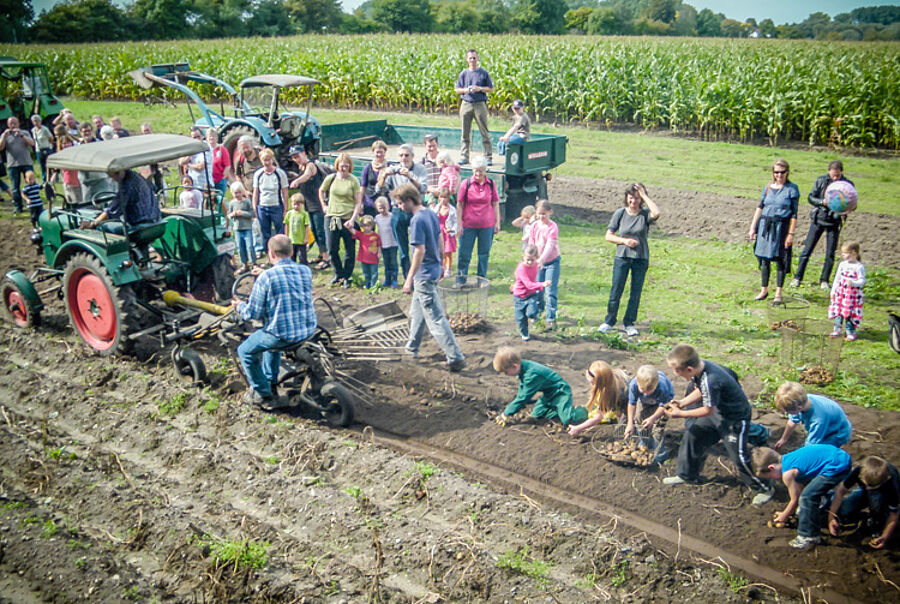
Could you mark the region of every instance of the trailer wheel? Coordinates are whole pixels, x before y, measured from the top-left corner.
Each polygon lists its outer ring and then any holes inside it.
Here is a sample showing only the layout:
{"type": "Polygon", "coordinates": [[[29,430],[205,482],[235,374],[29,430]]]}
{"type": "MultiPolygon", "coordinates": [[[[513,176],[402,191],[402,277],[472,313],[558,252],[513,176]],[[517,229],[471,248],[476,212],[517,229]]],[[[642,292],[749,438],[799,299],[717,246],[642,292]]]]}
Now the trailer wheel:
{"type": "Polygon", "coordinates": [[[320,398],[320,403],[324,409],[323,416],[327,423],[333,427],[347,427],[352,423],[354,414],[354,408],[352,395],[342,385],[335,382],[331,382],[323,386],[320,398]]]}
{"type": "Polygon", "coordinates": [[[6,279],[0,287],[0,298],[2,300],[5,317],[20,327],[27,328],[36,327],[40,325],[40,313],[30,303],[28,299],[17,285],[11,280],[6,279]]]}
{"type": "Polygon", "coordinates": [[[188,348],[182,348],[178,347],[172,350],[172,359],[177,375],[195,385],[200,385],[208,383],[208,377],[205,365],[199,355],[194,351],[188,348]]]}
{"type": "Polygon", "coordinates": [[[95,351],[104,356],[127,352],[133,346],[128,334],[139,329],[137,309],[129,286],[115,286],[104,266],[96,256],[81,253],[73,256],[66,265],[63,277],[64,302],[73,327],[85,343],[95,351]]]}

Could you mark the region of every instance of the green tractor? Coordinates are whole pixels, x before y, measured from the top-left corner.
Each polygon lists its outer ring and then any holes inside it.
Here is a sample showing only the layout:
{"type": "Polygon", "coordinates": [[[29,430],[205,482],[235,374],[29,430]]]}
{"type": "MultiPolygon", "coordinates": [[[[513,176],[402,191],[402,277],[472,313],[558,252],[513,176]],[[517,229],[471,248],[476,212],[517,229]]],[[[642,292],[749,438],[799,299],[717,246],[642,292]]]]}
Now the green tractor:
{"type": "Polygon", "coordinates": [[[5,119],[14,116],[19,118],[23,128],[28,124],[31,115],[39,115],[48,126],[64,107],[60,100],[54,95],[44,63],[20,62],[11,57],[0,57],[0,118],[5,128],[5,119]]]}
{"type": "MultiPolygon", "coordinates": [[[[157,336],[162,346],[189,337],[199,329],[201,311],[172,307],[162,296],[168,290],[211,304],[229,299],[234,281],[231,259],[236,245],[226,229],[224,217],[208,198],[201,209],[163,208],[160,222],[130,232],[126,225],[124,236],[102,230],[81,228],[83,222],[95,219],[101,212],[103,202],[116,194],[103,193],[79,205],[53,204],[60,197],[48,189],[49,207],[40,214],[39,230],[32,234],[32,241],[41,248],[46,264],[27,276],[17,269],[8,272],[0,288],[0,299],[7,318],[21,327],[38,326],[43,305],[41,297],[55,293],[64,303],[65,309],[76,332],[91,349],[104,356],[128,351],[137,340],[146,336],[157,336]],[[56,281],[38,294],[36,285],[56,281]]],[[[49,157],[48,168],[110,173],[160,163],[207,150],[207,143],[179,135],[155,134],[73,146],[49,157]]]]}

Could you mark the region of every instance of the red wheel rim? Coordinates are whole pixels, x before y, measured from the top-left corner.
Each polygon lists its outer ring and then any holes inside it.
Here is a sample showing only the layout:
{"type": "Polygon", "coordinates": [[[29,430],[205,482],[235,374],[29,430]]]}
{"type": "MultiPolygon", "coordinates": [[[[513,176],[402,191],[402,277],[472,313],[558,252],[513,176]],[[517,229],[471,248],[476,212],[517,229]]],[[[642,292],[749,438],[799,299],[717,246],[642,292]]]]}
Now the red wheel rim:
{"type": "Polygon", "coordinates": [[[14,289],[10,289],[6,293],[4,302],[14,321],[17,325],[25,327],[28,321],[28,310],[24,299],[20,293],[14,289]]]}
{"type": "Polygon", "coordinates": [[[107,350],[114,344],[117,330],[117,320],[115,304],[103,280],[88,269],[79,269],[74,272],[67,285],[67,293],[69,310],[76,328],[86,343],[96,350],[107,350]]]}

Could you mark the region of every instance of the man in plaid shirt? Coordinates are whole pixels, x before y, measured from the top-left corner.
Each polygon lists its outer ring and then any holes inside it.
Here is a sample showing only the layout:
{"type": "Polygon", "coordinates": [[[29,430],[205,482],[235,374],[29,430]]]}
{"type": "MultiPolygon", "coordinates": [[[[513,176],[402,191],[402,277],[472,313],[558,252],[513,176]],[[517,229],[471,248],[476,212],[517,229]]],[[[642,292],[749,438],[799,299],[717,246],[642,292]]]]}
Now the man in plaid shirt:
{"type": "Polygon", "coordinates": [[[296,263],[291,258],[293,251],[292,243],[286,235],[276,235],[269,240],[268,251],[271,268],[259,274],[247,302],[231,301],[237,312],[243,320],[258,320],[263,322],[263,327],[252,333],[237,349],[243,368],[251,387],[244,396],[244,401],[268,410],[288,405],[273,393],[273,385],[277,383],[281,354],[280,350],[313,335],[318,325],[312,299],[312,285],[311,272],[308,266],[296,263]]]}

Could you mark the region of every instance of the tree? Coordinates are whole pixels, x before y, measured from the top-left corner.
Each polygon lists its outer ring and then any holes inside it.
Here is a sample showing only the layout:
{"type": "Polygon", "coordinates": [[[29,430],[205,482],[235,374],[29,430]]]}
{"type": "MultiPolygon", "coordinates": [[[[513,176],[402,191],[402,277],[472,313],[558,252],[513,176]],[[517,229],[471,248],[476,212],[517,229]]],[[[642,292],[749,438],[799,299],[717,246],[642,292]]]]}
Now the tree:
{"type": "Polygon", "coordinates": [[[383,26],[373,20],[366,17],[358,10],[353,14],[342,13],[341,18],[341,22],[339,26],[339,32],[343,34],[352,34],[371,33],[378,32],[383,30],[383,26]]]}
{"type": "Polygon", "coordinates": [[[678,9],[674,23],[672,25],[672,34],[680,36],[693,36],[697,35],[697,22],[698,14],[695,8],[688,4],[682,4],[678,9]]]}
{"type": "Polygon", "coordinates": [[[667,24],[671,23],[675,20],[677,8],[681,0],[650,0],[647,6],[644,10],[642,14],[647,20],[656,21],[667,24]]]}
{"type": "Polygon", "coordinates": [[[294,33],[294,27],[286,5],[282,0],[260,0],[254,3],[252,13],[246,22],[246,34],[253,36],[270,37],[282,35],[288,35],[294,33]]]}
{"type": "Polygon", "coordinates": [[[191,7],[189,0],[136,0],[130,9],[129,15],[141,24],[139,28],[139,39],[175,39],[184,36],[189,29],[186,17],[191,7]]]}
{"type": "Polygon", "coordinates": [[[432,28],[432,18],[429,0],[373,0],[371,4],[372,17],[375,21],[384,25],[389,31],[400,32],[429,32],[432,28]]]}
{"type": "Polygon", "coordinates": [[[851,11],[850,15],[853,23],[875,23],[885,25],[889,25],[900,22],[900,6],[883,5],[883,6],[857,8],[851,11]]]}
{"type": "Polygon", "coordinates": [[[587,23],[589,18],[595,9],[585,6],[574,9],[570,9],[565,14],[565,28],[568,30],[576,30],[581,33],[587,32],[587,23]]]}
{"type": "Polygon", "coordinates": [[[811,38],[817,38],[824,35],[830,24],[831,18],[827,13],[821,12],[816,12],[811,14],[802,22],[798,26],[804,37],[811,38]]]}
{"type": "Polygon", "coordinates": [[[777,37],[777,30],[775,25],[772,19],[768,18],[759,23],[760,34],[762,36],[760,37],[771,38],[777,37]]]}
{"type": "Polygon", "coordinates": [[[477,25],[477,31],[485,33],[504,33],[510,30],[512,20],[510,10],[507,4],[502,0],[477,0],[476,5],[476,11],[478,16],[477,25]]]}
{"type": "Polygon", "coordinates": [[[71,0],[71,1],[60,4],[41,14],[30,29],[30,37],[35,42],[54,42],[67,43],[124,40],[132,38],[139,30],[128,22],[125,14],[109,0],[71,0]]]}
{"type": "Polygon", "coordinates": [[[0,0],[0,42],[5,43],[17,43],[25,41],[29,25],[34,17],[34,13],[31,0],[0,0]]]}
{"type": "Polygon", "coordinates": [[[720,24],[721,34],[726,37],[730,37],[734,38],[741,37],[743,28],[741,23],[732,19],[727,18],[722,20],[720,24]]]}
{"type": "Polygon", "coordinates": [[[624,33],[624,24],[620,18],[620,14],[612,8],[604,7],[595,8],[590,16],[587,25],[587,33],[594,35],[614,35],[624,33]]]}
{"type": "Polygon", "coordinates": [[[252,6],[250,0],[194,0],[191,11],[199,16],[193,26],[196,35],[201,38],[224,37],[236,37],[246,35],[245,21],[251,13],[252,6]]]}
{"type": "Polygon", "coordinates": [[[518,0],[514,6],[515,21],[522,32],[534,34],[559,34],[564,32],[565,26],[565,13],[567,8],[564,0],[518,0]]]}
{"type": "Polygon", "coordinates": [[[699,36],[708,37],[716,37],[722,35],[721,28],[721,22],[724,18],[723,15],[714,13],[709,9],[703,9],[698,13],[697,20],[697,32],[699,36]]]}
{"type": "Polygon", "coordinates": [[[478,20],[478,16],[474,1],[461,1],[459,2],[444,2],[432,5],[435,9],[435,30],[443,32],[454,33],[471,32],[477,30],[478,20]]]}
{"type": "Polygon", "coordinates": [[[294,22],[298,31],[303,33],[318,32],[325,30],[337,30],[342,20],[342,11],[340,2],[336,0],[286,0],[285,4],[289,15],[294,22]]]}
{"type": "Polygon", "coordinates": [[[661,36],[666,35],[670,33],[670,25],[664,22],[651,19],[645,17],[641,17],[634,21],[633,27],[635,32],[640,35],[661,36]]]}

